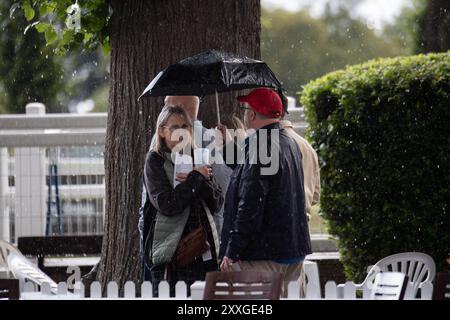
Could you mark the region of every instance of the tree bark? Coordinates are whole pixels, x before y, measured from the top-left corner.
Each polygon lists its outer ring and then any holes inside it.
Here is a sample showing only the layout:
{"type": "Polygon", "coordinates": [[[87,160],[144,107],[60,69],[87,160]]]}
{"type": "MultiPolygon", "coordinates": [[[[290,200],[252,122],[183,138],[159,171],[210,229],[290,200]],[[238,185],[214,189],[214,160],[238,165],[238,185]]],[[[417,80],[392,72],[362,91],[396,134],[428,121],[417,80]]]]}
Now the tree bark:
{"type": "MultiPolygon", "coordinates": [[[[141,266],[139,248],[138,218],[141,197],[143,164],[158,114],[162,107],[163,98],[137,98],[158,71],[184,58],[209,49],[217,49],[246,55],[255,58],[260,58],[260,0],[236,0],[217,1],[209,0],[169,0],[165,1],[153,0],[137,0],[131,1],[111,0],[113,11],[110,36],[111,56],[111,79],[105,152],[105,180],[106,194],[105,225],[101,259],[96,277],[104,289],[108,281],[116,281],[121,287],[128,279],[140,284],[141,274],[141,266]]],[[[199,118],[209,125],[213,125],[216,115],[212,97],[208,97],[201,105],[199,118]]],[[[220,101],[223,117],[230,117],[236,103],[232,100],[235,94],[221,94],[220,101]]]]}

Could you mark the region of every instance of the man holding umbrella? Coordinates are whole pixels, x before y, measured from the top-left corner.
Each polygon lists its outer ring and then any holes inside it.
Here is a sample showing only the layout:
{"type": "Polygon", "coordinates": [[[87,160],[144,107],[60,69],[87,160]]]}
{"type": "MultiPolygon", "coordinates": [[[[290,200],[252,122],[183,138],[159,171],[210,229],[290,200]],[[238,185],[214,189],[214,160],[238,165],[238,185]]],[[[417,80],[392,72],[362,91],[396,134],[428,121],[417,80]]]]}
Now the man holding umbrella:
{"type": "MultiPolygon", "coordinates": [[[[264,271],[273,271],[282,273],[284,282],[282,294],[287,296],[287,284],[291,281],[298,281],[301,275],[305,256],[311,253],[311,246],[305,207],[303,172],[301,164],[301,152],[295,142],[280,125],[279,120],[283,113],[282,102],[279,95],[275,91],[265,88],[253,90],[248,96],[237,97],[245,109],[244,122],[247,127],[255,130],[255,133],[247,138],[244,151],[244,161],[234,168],[225,202],[224,223],[222,234],[221,251],[222,260],[221,271],[245,270],[264,271]],[[277,162],[279,167],[273,172],[263,170],[277,162]],[[260,152],[270,150],[268,156],[270,164],[264,159],[267,155],[260,152]],[[252,144],[256,144],[257,148],[252,148],[252,144]]],[[[224,148],[225,154],[229,145],[224,148]]]]}

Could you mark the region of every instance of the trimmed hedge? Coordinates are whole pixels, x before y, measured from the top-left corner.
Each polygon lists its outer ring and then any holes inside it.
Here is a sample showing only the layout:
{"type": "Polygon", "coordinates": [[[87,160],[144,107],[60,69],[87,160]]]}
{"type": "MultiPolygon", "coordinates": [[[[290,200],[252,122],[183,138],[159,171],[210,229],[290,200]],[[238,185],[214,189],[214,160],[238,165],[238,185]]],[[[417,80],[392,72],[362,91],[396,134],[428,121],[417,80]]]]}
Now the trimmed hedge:
{"type": "Polygon", "coordinates": [[[339,238],[339,246],[347,277],[358,281],[363,280],[366,274],[366,267],[388,255],[401,252],[416,251],[430,254],[434,259],[439,270],[444,268],[450,248],[450,53],[445,53],[375,60],[329,74],[308,84],[301,93],[301,102],[305,106],[307,119],[310,125],[308,136],[320,157],[322,183],[321,208],[323,216],[328,220],[330,233],[339,238]]]}

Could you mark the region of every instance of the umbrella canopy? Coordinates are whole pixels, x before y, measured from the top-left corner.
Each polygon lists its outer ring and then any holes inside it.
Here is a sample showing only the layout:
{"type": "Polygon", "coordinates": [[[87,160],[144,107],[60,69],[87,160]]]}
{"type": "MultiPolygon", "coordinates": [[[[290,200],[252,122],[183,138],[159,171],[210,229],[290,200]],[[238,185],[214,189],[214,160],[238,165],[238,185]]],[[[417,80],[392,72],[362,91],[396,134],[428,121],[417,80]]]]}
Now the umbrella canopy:
{"type": "Polygon", "coordinates": [[[143,96],[189,95],[202,96],[219,92],[265,87],[273,88],[282,94],[282,86],[265,62],[245,57],[238,56],[234,54],[214,50],[210,50],[182,60],[177,63],[172,65],[160,72],[151,82],[144,91],[139,98],[143,96]]]}

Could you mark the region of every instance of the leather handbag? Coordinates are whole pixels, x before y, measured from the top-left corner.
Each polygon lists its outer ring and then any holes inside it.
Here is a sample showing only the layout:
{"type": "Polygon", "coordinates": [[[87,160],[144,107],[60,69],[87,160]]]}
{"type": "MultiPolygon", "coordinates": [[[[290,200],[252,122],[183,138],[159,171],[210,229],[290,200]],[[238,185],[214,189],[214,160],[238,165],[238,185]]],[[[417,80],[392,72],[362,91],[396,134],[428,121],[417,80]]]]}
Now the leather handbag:
{"type": "Polygon", "coordinates": [[[205,229],[201,226],[193,230],[181,239],[179,243],[173,259],[173,265],[177,268],[184,268],[196,261],[196,259],[202,256],[202,254],[209,250],[209,246],[207,240],[207,234],[205,229]]]}

